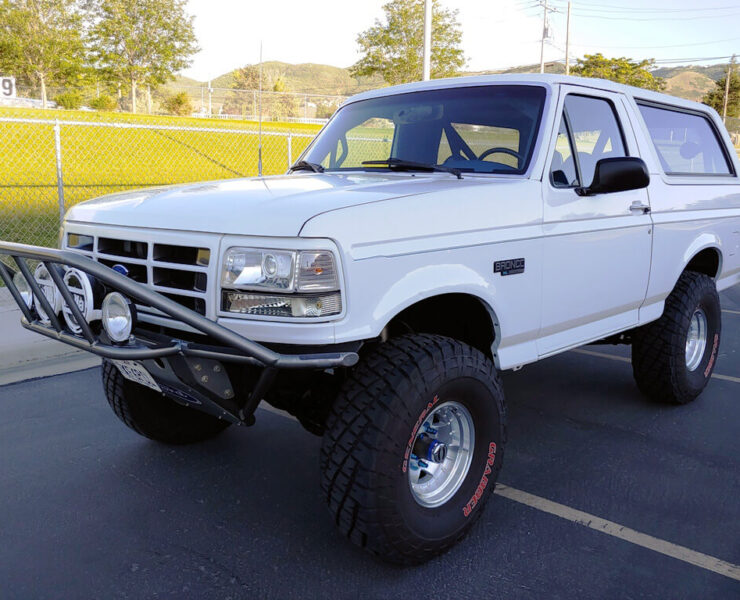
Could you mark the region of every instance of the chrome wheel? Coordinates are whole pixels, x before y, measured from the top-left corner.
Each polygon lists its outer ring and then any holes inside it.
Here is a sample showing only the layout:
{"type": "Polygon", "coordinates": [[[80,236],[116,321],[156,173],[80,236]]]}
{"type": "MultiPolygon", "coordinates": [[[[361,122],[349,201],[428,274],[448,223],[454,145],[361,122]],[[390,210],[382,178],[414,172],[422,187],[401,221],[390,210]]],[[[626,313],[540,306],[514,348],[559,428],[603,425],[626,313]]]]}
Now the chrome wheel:
{"type": "Polygon", "coordinates": [[[692,316],[687,337],[685,352],[686,364],[689,371],[693,371],[697,369],[701,362],[707,346],[707,334],[708,330],[707,323],[707,318],[705,314],[701,309],[697,309],[692,316]]]}
{"type": "Polygon", "coordinates": [[[472,460],[475,440],[475,431],[472,418],[467,408],[455,401],[449,401],[442,404],[429,414],[419,428],[409,463],[408,476],[413,497],[422,506],[430,508],[438,507],[448,501],[459,489],[466,477],[472,460]]]}

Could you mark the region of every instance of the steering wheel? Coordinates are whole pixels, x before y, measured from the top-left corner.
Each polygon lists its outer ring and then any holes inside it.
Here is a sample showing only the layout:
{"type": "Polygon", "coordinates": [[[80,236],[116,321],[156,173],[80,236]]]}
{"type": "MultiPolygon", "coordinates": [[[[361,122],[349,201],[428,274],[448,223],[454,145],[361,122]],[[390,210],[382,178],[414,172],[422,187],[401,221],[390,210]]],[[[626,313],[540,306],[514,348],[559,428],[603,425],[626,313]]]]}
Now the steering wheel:
{"type": "Polygon", "coordinates": [[[520,165],[523,160],[523,156],[519,153],[515,151],[508,148],[502,147],[493,147],[486,150],[481,154],[479,155],[478,160],[483,160],[487,157],[493,154],[498,153],[502,153],[510,155],[516,158],[520,165]]]}

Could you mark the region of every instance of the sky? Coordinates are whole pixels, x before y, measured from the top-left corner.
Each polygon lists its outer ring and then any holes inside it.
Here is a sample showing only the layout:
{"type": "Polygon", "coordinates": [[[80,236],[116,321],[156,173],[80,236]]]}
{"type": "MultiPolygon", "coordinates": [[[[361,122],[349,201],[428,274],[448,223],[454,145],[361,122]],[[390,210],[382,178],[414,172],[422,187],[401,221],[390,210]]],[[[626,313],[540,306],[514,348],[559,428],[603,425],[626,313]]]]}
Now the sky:
{"type": "MultiPolygon", "coordinates": [[[[188,0],[188,10],[195,18],[195,28],[201,50],[194,58],[193,65],[182,74],[203,82],[241,66],[258,62],[262,40],[264,60],[276,60],[291,63],[319,63],[346,68],[359,59],[356,36],[383,16],[382,7],[388,0],[188,0]]],[[[654,58],[663,64],[710,64],[727,61],[726,56],[740,52],[740,1],[710,0],[699,3],[694,0],[573,0],[571,20],[571,60],[587,53],[601,52],[608,56],[625,56],[637,59],[654,58]]],[[[443,7],[460,10],[458,17],[463,33],[463,49],[468,60],[466,70],[500,69],[539,62],[543,15],[539,0],[441,0],[443,7]]],[[[549,6],[557,11],[549,13],[550,38],[545,47],[545,60],[561,60],[565,58],[566,16],[567,0],[548,0],[549,6]]]]}

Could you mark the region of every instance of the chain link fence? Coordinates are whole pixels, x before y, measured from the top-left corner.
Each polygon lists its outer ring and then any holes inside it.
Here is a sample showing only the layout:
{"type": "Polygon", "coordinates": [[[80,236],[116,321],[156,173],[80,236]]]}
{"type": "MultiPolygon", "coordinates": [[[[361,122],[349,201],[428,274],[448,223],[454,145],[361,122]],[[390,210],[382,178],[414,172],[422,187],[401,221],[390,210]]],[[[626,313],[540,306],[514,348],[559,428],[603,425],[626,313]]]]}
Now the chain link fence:
{"type": "MultiPolygon", "coordinates": [[[[3,156],[0,166],[0,239],[55,247],[61,219],[65,211],[78,202],[109,193],[147,187],[258,175],[260,138],[253,125],[224,122],[222,127],[94,121],[81,119],[57,120],[0,116],[0,152],[3,156]]],[[[265,175],[284,173],[309,144],[316,132],[267,130],[262,133],[262,170],[265,175]]]]}
{"type": "MultiPolygon", "coordinates": [[[[186,112],[188,116],[240,120],[258,120],[261,111],[263,121],[278,121],[312,123],[325,123],[348,96],[291,92],[261,91],[254,89],[214,88],[206,86],[188,86],[172,84],[168,87],[151,88],[145,85],[137,88],[136,99],[137,114],[170,115],[167,105],[167,99],[179,92],[185,92],[190,100],[186,112]]],[[[130,90],[99,85],[81,88],[49,87],[47,91],[48,108],[66,107],[89,109],[98,109],[101,98],[105,98],[106,110],[132,111],[132,99],[130,90]]],[[[17,89],[17,98],[3,103],[7,106],[42,108],[41,91],[36,87],[18,84],[17,89]]]]}

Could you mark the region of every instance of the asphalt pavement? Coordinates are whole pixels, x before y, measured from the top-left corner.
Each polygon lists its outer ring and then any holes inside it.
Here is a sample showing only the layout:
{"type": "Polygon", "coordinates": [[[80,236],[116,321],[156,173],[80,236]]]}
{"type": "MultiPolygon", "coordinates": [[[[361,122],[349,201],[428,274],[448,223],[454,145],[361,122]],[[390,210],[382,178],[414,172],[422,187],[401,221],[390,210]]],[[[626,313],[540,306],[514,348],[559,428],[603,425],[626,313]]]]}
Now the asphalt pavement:
{"type": "Polygon", "coordinates": [[[0,386],[0,598],[384,598],[740,598],[740,580],[709,568],[713,559],[740,566],[740,289],[723,295],[724,335],[715,378],[700,399],[685,407],[657,406],[641,397],[633,382],[626,348],[595,346],[562,355],[504,375],[509,411],[509,441],[500,482],[513,489],[614,523],[618,534],[590,526],[499,494],[494,496],[472,533],[449,553],[421,567],[404,569],[386,565],[350,545],[335,530],[318,486],[319,440],[283,414],[260,409],[254,428],[231,428],[216,440],[187,447],[168,447],[140,438],[117,421],[104,400],[98,368],[0,386]],[[710,560],[699,565],[667,555],[660,544],[687,549],[710,560]],[[654,549],[619,538],[619,525],[657,540],[654,549]]]}

